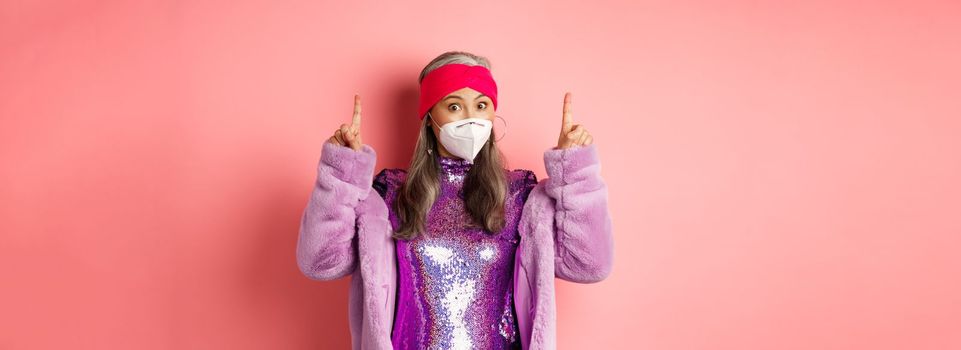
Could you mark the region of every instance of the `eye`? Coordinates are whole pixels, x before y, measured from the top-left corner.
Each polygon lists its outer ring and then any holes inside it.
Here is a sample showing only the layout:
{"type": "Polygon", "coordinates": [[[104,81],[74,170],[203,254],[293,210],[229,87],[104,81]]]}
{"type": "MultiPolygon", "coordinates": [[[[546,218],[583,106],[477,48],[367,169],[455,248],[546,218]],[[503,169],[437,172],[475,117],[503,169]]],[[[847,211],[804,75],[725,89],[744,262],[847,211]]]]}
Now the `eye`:
{"type": "Polygon", "coordinates": [[[456,104],[450,104],[449,107],[450,110],[455,111],[460,109],[460,107],[459,105],[455,103],[456,104]],[[455,106],[458,109],[454,109],[455,106]]]}
{"type": "Polygon", "coordinates": [[[486,102],[480,102],[478,105],[480,109],[485,109],[487,105],[486,102]]]}

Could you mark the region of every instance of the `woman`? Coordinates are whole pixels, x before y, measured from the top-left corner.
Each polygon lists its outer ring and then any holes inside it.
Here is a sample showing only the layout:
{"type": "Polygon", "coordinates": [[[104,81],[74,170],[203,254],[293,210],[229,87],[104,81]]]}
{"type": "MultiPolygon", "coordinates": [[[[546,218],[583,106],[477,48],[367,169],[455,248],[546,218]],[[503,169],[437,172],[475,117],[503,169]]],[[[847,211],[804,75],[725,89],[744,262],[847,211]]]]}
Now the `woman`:
{"type": "Polygon", "coordinates": [[[408,169],[383,169],[375,175],[376,151],[361,142],[361,103],[355,94],[353,123],[341,125],[323,145],[314,189],[302,216],[297,252],[299,268],[308,278],[330,280],[352,274],[348,309],[353,348],[358,349],[422,348],[555,349],[554,277],[581,283],[599,282],[610,274],[613,258],[611,222],[607,207],[607,189],[599,174],[600,164],[591,136],[584,127],[573,123],[570,93],[565,94],[558,145],[545,151],[544,158],[548,178],[538,181],[531,170],[505,170],[492,127],[497,105],[497,90],[487,58],[452,50],[433,59],[420,73],[419,136],[408,169]]]}

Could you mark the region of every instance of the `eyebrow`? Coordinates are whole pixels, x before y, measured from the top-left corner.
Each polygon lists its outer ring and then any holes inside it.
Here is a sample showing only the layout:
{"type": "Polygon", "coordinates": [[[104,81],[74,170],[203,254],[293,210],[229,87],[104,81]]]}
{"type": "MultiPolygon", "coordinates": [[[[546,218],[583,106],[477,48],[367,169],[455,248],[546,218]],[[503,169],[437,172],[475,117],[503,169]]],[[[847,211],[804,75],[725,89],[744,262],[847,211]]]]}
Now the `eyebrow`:
{"type": "MultiPolygon", "coordinates": [[[[464,99],[460,96],[456,95],[452,95],[447,97],[443,100],[445,101],[448,99],[455,98],[463,100],[464,99]]],[[[479,94],[475,100],[486,96],[488,96],[482,93],[480,95],[479,94]]]]}

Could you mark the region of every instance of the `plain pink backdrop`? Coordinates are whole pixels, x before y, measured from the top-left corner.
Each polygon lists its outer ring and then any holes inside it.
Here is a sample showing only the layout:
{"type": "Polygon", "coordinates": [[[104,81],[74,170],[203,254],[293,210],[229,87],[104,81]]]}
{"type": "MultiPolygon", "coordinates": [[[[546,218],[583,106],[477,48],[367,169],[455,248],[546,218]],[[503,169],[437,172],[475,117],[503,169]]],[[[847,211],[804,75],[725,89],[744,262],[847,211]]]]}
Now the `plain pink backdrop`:
{"type": "Polygon", "coordinates": [[[544,177],[542,152],[556,143],[564,91],[572,91],[574,118],[594,135],[609,191],[616,246],[614,273],[600,284],[584,285],[558,281],[558,336],[561,349],[961,349],[961,3],[955,1],[732,1],[542,2],[210,1],[1,1],[0,14],[0,349],[293,349],[346,348],[349,343],[346,303],[348,279],[325,283],[308,280],[297,270],[294,253],[299,219],[312,186],[322,143],[341,123],[350,122],[353,93],[363,95],[363,139],[379,152],[377,168],[406,166],[414,139],[418,73],[429,60],[446,50],[466,50],[490,57],[500,89],[499,114],[509,122],[502,148],[513,168],[527,168],[544,177]]]}

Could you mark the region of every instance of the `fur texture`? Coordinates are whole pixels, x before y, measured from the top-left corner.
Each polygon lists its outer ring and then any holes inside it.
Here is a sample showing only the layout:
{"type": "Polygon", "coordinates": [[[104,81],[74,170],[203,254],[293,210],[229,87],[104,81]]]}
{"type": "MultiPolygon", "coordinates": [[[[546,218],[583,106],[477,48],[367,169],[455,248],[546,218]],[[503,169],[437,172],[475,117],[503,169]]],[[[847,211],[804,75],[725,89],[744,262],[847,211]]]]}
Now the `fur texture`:
{"type": "MultiPolygon", "coordinates": [[[[360,151],[324,142],[314,189],[303,213],[297,247],[297,262],[302,273],[314,280],[331,280],[351,275],[348,304],[350,330],[354,349],[391,349],[390,335],[393,320],[396,286],[395,250],[386,204],[379,195],[370,195],[377,153],[367,144],[360,151]]],[[[612,224],[607,205],[608,190],[600,175],[600,165],[595,143],[588,146],[546,150],[544,157],[548,178],[540,180],[527,198],[519,225],[521,241],[515,253],[514,284],[514,300],[524,349],[556,349],[556,309],[554,297],[554,277],[578,283],[597,283],[610,275],[613,264],[612,224]]]]}

